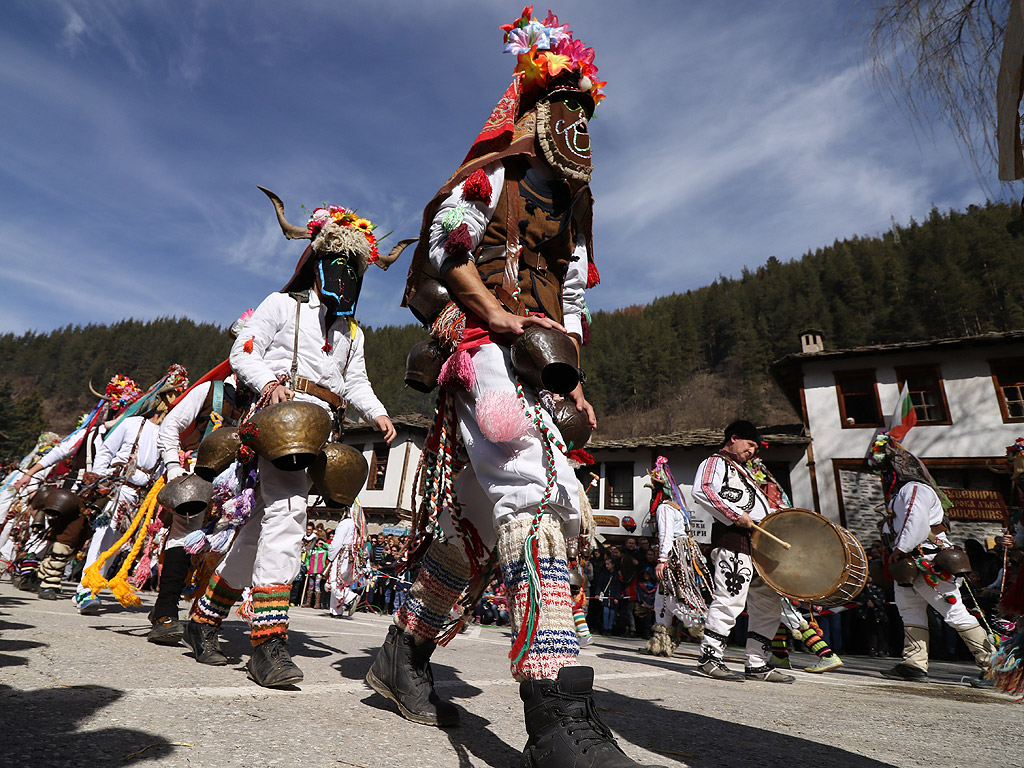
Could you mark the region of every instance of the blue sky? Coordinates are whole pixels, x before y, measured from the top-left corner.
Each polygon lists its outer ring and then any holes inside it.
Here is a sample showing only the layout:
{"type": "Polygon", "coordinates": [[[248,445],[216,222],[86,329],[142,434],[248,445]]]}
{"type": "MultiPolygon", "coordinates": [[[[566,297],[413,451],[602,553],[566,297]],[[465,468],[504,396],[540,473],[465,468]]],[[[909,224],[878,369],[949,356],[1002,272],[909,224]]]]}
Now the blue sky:
{"type": "MultiPolygon", "coordinates": [[[[396,239],[416,236],[423,206],[457,165],[511,78],[515,57],[501,53],[501,25],[517,18],[523,4],[476,0],[292,0],[286,3],[195,0],[9,0],[0,38],[0,332],[46,331],[60,326],[174,315],[225,325],[286,281],[303,246],[283,239],[258,183],[278,192],[295,222],[305,221],[298,206],[330,202],[358,209],[396,239]]],[[[850,235],[874,235],[931,209],[959,208],[1005,192],[994,183],[985,190],[947,129],[918,130],[875,88],[864,60],[864,18],[847,2],[796,3],[564,0],[552,8],[596,54],[608,96],[591,125],[595,159],[595,248],[604,283],[587,296],[592,309],[613,309],[700,286],[775,256],[785,261],[850,235]]],[[[409,254],[387,272],[370,270],[357,314],[369,326],[413,322],[398,305],[409,254]]]]}

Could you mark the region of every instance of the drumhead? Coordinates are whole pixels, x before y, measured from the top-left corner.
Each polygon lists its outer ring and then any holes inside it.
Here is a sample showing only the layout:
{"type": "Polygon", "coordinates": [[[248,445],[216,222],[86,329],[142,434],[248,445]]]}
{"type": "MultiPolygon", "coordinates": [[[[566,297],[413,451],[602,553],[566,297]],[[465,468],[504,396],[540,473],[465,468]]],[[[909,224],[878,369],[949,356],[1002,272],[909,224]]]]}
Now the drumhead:
{"type": "Polygon", "coordinates": [[[841,530],[828,519],[809,510],[794,508],[776,512],[766,517],[759,525],[764,529],[790,544],[792,549],[787,549],[756,529],[752,533],[752,558],[756,569],[763,580],[781,594],[800,601],[817,602],[833,594],[847,579],[849,556],[841,530]]]}

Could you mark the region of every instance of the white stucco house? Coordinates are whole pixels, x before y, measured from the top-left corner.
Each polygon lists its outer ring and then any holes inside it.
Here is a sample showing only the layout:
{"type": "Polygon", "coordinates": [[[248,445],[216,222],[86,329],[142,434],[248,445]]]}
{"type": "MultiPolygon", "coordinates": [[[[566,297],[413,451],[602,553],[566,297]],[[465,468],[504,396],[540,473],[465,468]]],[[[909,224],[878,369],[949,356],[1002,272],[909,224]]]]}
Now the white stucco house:
{"type": "Polygon", "coordinates": [[[773,363],[772,374],[802,417],[811,439],[803,469],[791,474],[794,503],[817,511],[852,530],[865,544],[876,538],[882,494],[878,476],[868,470],[865,456],[877,428],[889,425],[903,382],[907,382],[919,421],[903,441],[906,448],[921,458],[956,506],[951,513],[953,541],[997,536],[1011,498],[1004,449],[1024,433],[1024,332],[987,333],[983,335],[825,351],[819,331],[802,333],[802,350],[773,363]]]}

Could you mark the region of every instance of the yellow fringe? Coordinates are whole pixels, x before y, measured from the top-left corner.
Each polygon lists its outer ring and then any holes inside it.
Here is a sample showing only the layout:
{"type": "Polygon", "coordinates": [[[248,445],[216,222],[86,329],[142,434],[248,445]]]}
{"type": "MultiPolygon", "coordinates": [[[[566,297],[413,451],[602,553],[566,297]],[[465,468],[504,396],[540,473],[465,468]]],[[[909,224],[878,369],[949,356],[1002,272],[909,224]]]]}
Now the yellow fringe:
{"type": "Polygon", "coordinates": [[[105,588],[109,588],[123,607],[140,606],[141,601],[127,581],[127,574],[146,537],[145,532],[157,507],[156,497],[166,482],[160,477],[148,493],[128,529],[114,545],[102,554],[83,574],[82,585],[90,590],[93,599],[105,588]],[[109,558],[121,549],[139,527],[143,530],[136,539],[128,556],[118,573],[109,581],[102,576],[101,568],[109,558]]]}

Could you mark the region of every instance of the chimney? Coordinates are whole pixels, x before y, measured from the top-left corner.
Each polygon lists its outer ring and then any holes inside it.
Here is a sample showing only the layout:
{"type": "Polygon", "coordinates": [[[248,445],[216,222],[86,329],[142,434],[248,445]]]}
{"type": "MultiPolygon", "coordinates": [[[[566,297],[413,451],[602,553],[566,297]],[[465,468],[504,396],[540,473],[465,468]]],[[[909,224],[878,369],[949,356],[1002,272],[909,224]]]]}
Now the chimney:
{"type": "Polygon", "coordinates": [[[815,354],[824,351],[824,346],[822,338],[823,334],[820,330],[809,329],[801,332],[800,336],[801,340],[801,353],[806,354],[815,354]]]}

